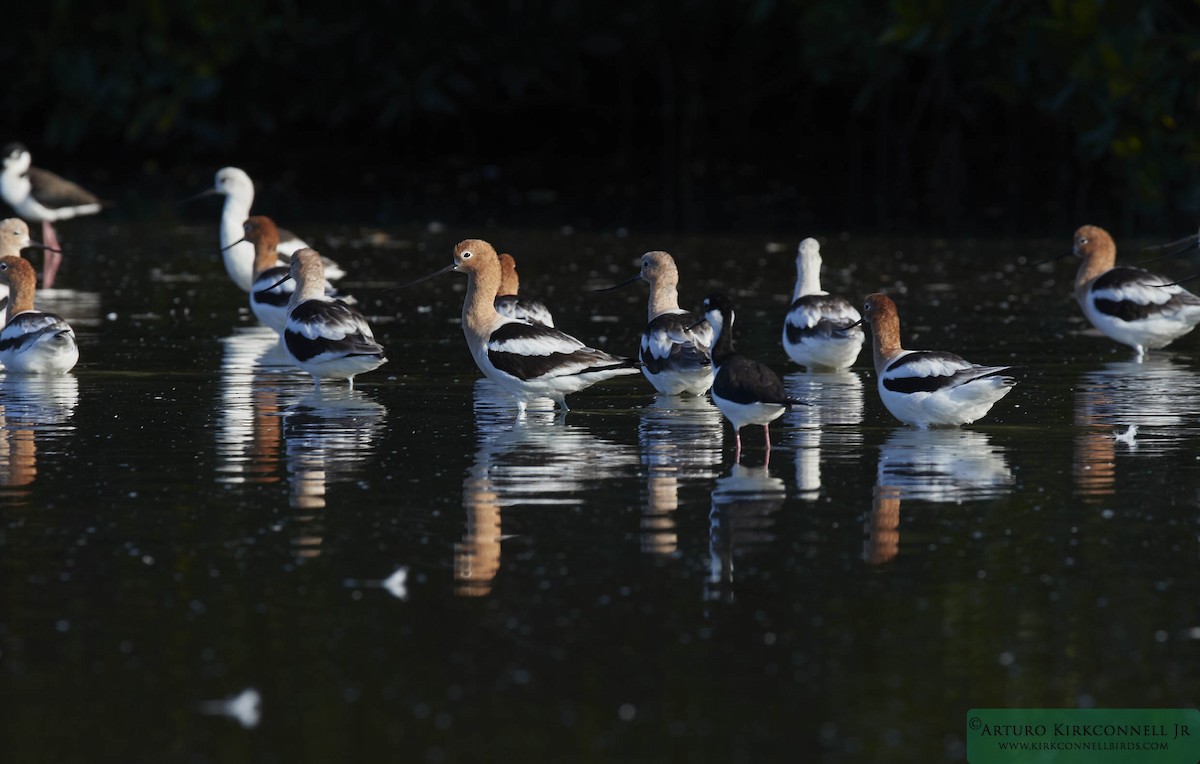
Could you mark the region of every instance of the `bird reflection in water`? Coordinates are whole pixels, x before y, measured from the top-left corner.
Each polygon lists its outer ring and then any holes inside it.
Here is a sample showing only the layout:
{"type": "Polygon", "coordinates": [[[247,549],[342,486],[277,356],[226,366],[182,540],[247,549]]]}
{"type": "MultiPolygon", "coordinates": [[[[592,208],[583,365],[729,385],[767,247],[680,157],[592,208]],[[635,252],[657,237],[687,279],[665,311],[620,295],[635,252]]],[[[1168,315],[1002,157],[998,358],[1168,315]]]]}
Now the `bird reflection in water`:
{"type": "Polygon", "coordinates": [[[750,467],[735,463],[728,474],[718,479],[712,494],[709,535],[710,570],[705,586],[705,599],[729,602],[734,600],[733,582],[735,556],[742,556],[773,540],[774,515],[781,509],[786,498],[785,481],[769,474],[767,467],[750,467]]]}
{"type": "Polygon", "coordinates": [[[821,488],[821,461],[823,453],[827,459],[831,453],[849,459],[857,459],[862,447],[862,433],[856,426],[862,423],[864,406],[862,378],[849,370],[831,373],[791,373],[783,379],[789,396],[811,402],[810,406],[797,406],[784,415],[784,421],[791,434],[789,441],[795,449],[796,485],[801,499],[814,500],[819,497],[821,488]]]}
{"type": "Polygon", "coordinates": [[[877,565],[893,560],[899,552],[900,505],[902,500],[921,501],[933,503],[960,503],[964,501],[995,498],[1011,491],[1015,481],[1001,448],[990,443],[988,436],[972,430],[950,429],[923,430],[904,428],[893,432],[881,447],[872,509],[866,520],[864,558],[868,564],[877,565]]]}
{"type": "Polygon", "coordinates": [[[641,521],[641,543],[643,552],[664,556],[673,555],[677,549],[676,524],[674,514],[679,504],[678,495],[681,484],[689,480],[706,481],[717,477],[722,459],[723,431],[721,413],[706,397],[683,397],[658,394],[650,405],[642,409],[638,431],[643,463],[646,468],[648,500],[641,521]]]}
{"type": "Polygon", "coordinates": [[[9,375],[0,378],[0,482],[8,496],[26,499],[37,474],[38,445],[41,440],[43,452],[54,453],[56,442],[71,434],[75,429],[69,422],[74,413],[79,397],[78,382],[73,374],[51,375],[9,375]]]}
{"type": "MultiPolygon", "coordinates": [[[[284,386],[289,377],[281,371],[265,370],[260,363],[261,359],[277,351],[278,335],[268,327],[242,327],[223,340],[222,379],[216,440],[218,483],[275,483],[281,480],[280,472],[282,444],[282,413],[286,405],[284,386]]],[[[292,395],[299,395],[299,389],[292,395]]]]}
{"type": "Polygon", "coordinates": [[[316,389],[306,385],[307,393],[285,409],[282,419],[282,432],[285,444],[288,477],[290,487],[289,504],[295,511],[291,519],[299,528],[292,540],[294,554],[301,560],[319,556],[322,539],[322,517],[328,484],[346,481],[362,470],[374,455],[385,426],[386,407],[367,398],[363,392],[341,387],[316,389]]]}
{"type": "Polygon", "coordinates": [[[525,417],[513,420],[510,397],[487,378],[475,382],[474,405],[477,439],[477,453],[463,485],[463,501],[467,526],[462,541],[454,545],[456,590],[462,596],[480,596],[489,594],[501,565],[501,508],[517,505],[575,506],[584,503],[588,494],[616,477],[632,474],[640,463],[635,448],[596,437],[583,427],[566,423],[549,399],[530,402],[525,417]]]}
{"type": "MultiPolygon", "coordinates": [[[[1188,434],[1187,412],[1191,411],[1200,389],[1200,379],[1189,369],[1160,354],[1147,356],[1143,361],[1114,362],[1085,375],[1076,389],[1074,405],[1075,436],[1073,474],[1077,493],[1086,500],[1094,501],[1113,494],[1115,485],[1119,435],[1126,435],[1131,424],[1137,427],[1137,455],[1141,457],[1160,455],[1184,442],[1188,434]]],[[[1134,452],[1126,445],[1126,453],[1134,452]]]]}

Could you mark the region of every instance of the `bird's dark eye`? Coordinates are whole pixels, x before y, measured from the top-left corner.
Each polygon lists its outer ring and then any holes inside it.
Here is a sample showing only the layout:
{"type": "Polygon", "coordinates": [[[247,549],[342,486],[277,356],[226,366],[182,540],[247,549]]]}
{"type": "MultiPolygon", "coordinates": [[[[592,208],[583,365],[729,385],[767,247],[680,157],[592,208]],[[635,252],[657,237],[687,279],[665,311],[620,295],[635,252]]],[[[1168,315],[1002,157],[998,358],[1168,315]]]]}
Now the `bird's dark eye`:
{"type": "Polygon", "coordinates": [[[460,254],[463,259],[468,259],[472,257],[473,253],[469,251],[464,251],[464,252],[460,254]]]}
{"type": "Polygon", "coordinates": [[[1079,244],[1084,244],[1088,243],[1088,239],[1085,237],[1081,237],[1077,240],[1079,244]]]}

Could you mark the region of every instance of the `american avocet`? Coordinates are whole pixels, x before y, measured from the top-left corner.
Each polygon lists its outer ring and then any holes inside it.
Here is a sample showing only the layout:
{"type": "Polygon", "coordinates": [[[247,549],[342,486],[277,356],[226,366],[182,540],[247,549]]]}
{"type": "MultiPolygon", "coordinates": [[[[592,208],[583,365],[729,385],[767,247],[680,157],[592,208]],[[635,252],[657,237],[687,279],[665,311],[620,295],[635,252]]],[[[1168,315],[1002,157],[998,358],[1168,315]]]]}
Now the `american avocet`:
{"type": "Polygon", "coordinates": [[[821,288],[820,273],[822,262],[818,241],[813,238],[805,238],[800,244],[795,263],[797,275],[791,306],[784,322],[782,343],[788,357],[808,370],[838,370],[850,367],[859,356],[864,340],[863,330],[858,326],[862,315],[845,297],[830,294],[821,288]]]}
{"type": "MultiPolygon", "coordinates": [[[[28,225],[21,218],[9,218],[0,221],[0,257],[9,256],[20,256],[23,249],[33,247],[49,250],[50,248],[40,243],[34,241],[30,238],[28,225]]],[[[4,324],[9,291],[6,285],[0,284],[0,328],[4,324]]]]}
{"type": "Polygon", "coordinates": [[[1085,315],[1094,326],[1110,338],[1134,348],[1140,357],[1149,349],[1162,348],[1191,331],[1200,321],[1200,298],[1170,280],[1140,268],[1115,265],[1116,247],[1110,235],[1102,228],[1086,224],[1075,231],[1072,253],[1083,259],[1075,280],[1075,295],[1085,315]]]}
{"type": "MultiPolygon", "coordinates": [[[[243,223],[244,238],[240,241],[248,241],[255,246],[254,279],[249,296],[249,303],[252,311],[262,324],[276,330],[282,337],[287,321],[288,303],[297,283],[284,277],[290,272],[290,266],[278,265],[277,251],[280,235],[278,228],[270,218],[265,216],[252,216],[243,223]]],[[[349,303],[354,301],[338,295],[336,289],[326,280],[323,293],[332,298],[338,298],[349,303]]]]}
{"type": "Polygon", "coordinates": [[[376,369],[387,361],[384,349],[376,340],[364,316],[355,308],[325,294],[325,281],[321,256],[314,250],[305,247],[294,254],[288,272],[277,284],[290,279],[296,280],[296,287],[290,298],[283,340],[288,353],[298,366],[312,375],[315,386],[319,388],[323,378],[347,379],[352,389],[354,376],[376,369]]]}
{"type": "Polygon", "coordinates": [[[70,370],[77,363],[79,354],[74,332],[67,322],[55,314],[34,310],[34,295],[36,287],[36,274],[32,265],[21,257],[9,255],[0,258],[0,283],[6,284],[10,290],[6,324],[0,332],[0,361],[8,373],[62,373],[70,370]]]}
{"type": "Polygon", "coordinates": [[[57,271],[62,259],[61,248],[53,225],[54,221],[98,213],[103,205],[95,195],[78,185],[51,172],[31,166],[31,153],[20,143],[10,143],[4,148],[3,169],[0,173],[0,194],[21,218],[42,222],[42,237],[48,251],[43,264],[43,287],[49,289],[53,287],[57,271]]]}
{"type": "MultiPolygon", "coordinates": [[[[232,280],[244,291],[250,291],[253,285],[255,250],[249,242],[237,243],[243,239],[243,223],[249,217],[254,198],[254,185],[247,173],[237,167],[225,167],[217,171],[214,186],[201,192],[192,198],[213,195],[224,196],[220,228],[220,245],[226,269],[232,280]]],[[[280,228],[280,242],[277,247],[280,265],[289,266],[293,253],[308,246],[304,241],[289,231],[280,228]]],[[[345,274],[336,263],[326,259],[324,263],[326,280],[337,280],[345,274]]]]}
{"type": "Polygon", "coordinates": [[[737,353],[733,346],[734,307],[729,299],[721,294],[714,294],[704,299],[702,310],[713,331],[711,355],[716,371],[711,390],[713,402],[731,423],[735,433],[735,462],[740,462],[740,428],[750,424],[763,425],[768,460],[770,452],[769,424],[795,405],[806,405],[801,401],[788,396],[781,378],[766,365],[737,353]]]}
{"type": "Polygon", "coordinates": [[[669,395],[703,395],[712,385],[713,373],[710,351],[714,333],[702,315],[680,309],[678,302],[678,270],[672,256],[662,250],[643,254],[639,273],[616,285],[597,291],[610,291],[640,280],[650,284],[648,304],[648,322],[640,337],[640,358],[644,375],[659,392],[669,395]]]}
{"type": "Polygon", "coordinates": [[[863,310],[863,320],[872,326],[874,360],[879,394],[886,408],[899,420],[923,429],[932,426],[955,426],[973,422],[984,416],[998,400],[1010,392],[1015,381],[1001,373],[1012,367],[976,365],[948,352],[904,350],[900,342],[900,323],[895,303],[882,293],[868,295],[863,310]]]}
{"type": "Polygon", "coordinates": [[[290,273],[289,266],[278,265],[277,249],[280,239],[279,230],[272,220],[265,216],[253,216],[246,219],[243,225],[244,238],[229,246],[235,246],[243,240],[251,243],[255,250],[252,284],[249,295],[249,303],[253,313],[262,324],[276,330],[282,338],[287,322],[289,301],[296,288],[296,281],[284,277],[290,273]]]}
{"type": "Polygon", "coordinates": [[[451,271],[467,274],[468,284],[462,311],[462,327],[469,348],[479,368],[487,377],[516,398],[519,413],[523,414],[529,401],[539,398],[549,398],[566,411],[565,396],[615,376],[638,373],[636,363],[587,346],[577,339],[557,329],[501,316],[495,309],[494,303],[501,277],[499,258],[491,244],[481,240],[463,240],[455,247],[452,264],[407,286],[412,285],[451,271]]]}
{"type": "Polygon", "coordinates": [[[496,311],[506,317],[542,324],[549,327],[554,327],[553,316],[543,303],[527,297],[519,296],[519,281],[514,258],[509,254],[499,254],[501,270],[501,280],[498,294],[495,300],[496,311]]]}

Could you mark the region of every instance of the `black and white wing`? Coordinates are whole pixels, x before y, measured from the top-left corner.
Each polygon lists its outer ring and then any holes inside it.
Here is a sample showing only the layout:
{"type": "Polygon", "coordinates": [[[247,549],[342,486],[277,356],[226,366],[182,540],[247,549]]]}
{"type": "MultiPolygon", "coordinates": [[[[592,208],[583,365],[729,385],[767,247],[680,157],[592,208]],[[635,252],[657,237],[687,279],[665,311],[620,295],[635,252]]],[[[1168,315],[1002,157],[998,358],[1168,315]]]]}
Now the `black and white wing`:
{"type": "Polygon", "coordinates": [[[846,331],[846,327],[861,321],[861,313],[846,299],[837,295],[821,294],[811,294],[799,297],[791,305],[785,321],[785,330],[788,341],[797,345],[806,338],[839,339],[851,336],[862,336],[863,331],[860,326],[846,331]]]}
{"type": "Polygon", "coordinates": [[[524,381],[581,375],[592,372],[623,368],[636,369],[636,362],[611,355],[603,351],[589,347],[577,339],[556,329],[542,325],[511,321],[495,329],[486,342],[485,349],[489,362],[499,371],[524,381]]]}
{"type": "Polygon", "coordinates": [[[75,334],[67,322],[55,314],[35,311],[29,311],[17,315],[0,330],[0,352],[20,352],[28,349],[39,343],[75,343],[75,334]]]}
{"type": "Polygon", "coordinates": [[[648,372],[657,374],[666,371],[681,371],[711,366],[710,350],[713,337],[712,327],[699,314],[683,311],[661,314],[649,322],[641,337],[640,350],[641,361],[648,372]]]}
{"type": "Polygon", "coordinates": [[[1005,366],[982,366],[971,363],[954,354],[940,351],[911,351],[891,362],[881,373],[881,383],[885,389],[898,393],[936,392],[951,389],[981,378],[999,375],[1011,367],[1005,366]]]}
{"type": "Polygon", "coordinates": [[[371,329],[360,312],[341,301],[313,299],[300,303],[289,314],[284,336],[289,351],[300,361],[309,361],[322,356],[333,357],[355,355],[381,355],[385,349],[375,340],[371,329]]]}
{"type": "Polygon", "coordinates": [[[1157,275],[1143,269],[1130,267],[1116,267],[1102,274],[1092,282],[1089,299],[1099,313],[1129,322],[1143,320],[1176,313],[1183,309],[1200,307],[1200,298],[1178,285],[1159,286],[1170,283],[1171,279],[1157,275]]]}
{"type": "Polygon", "coordinates": [[[506,317],[541,324],[548,327],[554,327],[553,316],[543,303],[536,300],[515,295],[500,295],[495,298],[494,305],[497,312],[506,317]]]}

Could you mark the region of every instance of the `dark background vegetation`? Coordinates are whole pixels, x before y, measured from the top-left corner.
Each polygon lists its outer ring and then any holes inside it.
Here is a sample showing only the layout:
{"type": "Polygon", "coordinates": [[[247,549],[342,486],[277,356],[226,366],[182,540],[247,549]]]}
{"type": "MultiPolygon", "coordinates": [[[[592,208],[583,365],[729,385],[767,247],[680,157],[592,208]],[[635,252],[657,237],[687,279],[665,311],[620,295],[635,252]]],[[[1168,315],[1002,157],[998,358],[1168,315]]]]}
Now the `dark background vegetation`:
{"type": "Polygon", "coordinates": [[[136,212],[139,202],[207,185],[219,165],[242,165],[263,188],[284,187],[302,204],[379,223],[432,219],[700,231],[776,227],[827,233],[840,229],[1059,234],[1087,221],[1124,231],[1187,233],[1200,223],[1200,2],[1129,0],[781,0],[626,2],[575,0],[423,0],[395,3],[138,1],[119,4],[52,1],[11,6],[3,50],[5,133],[31,146],[37,164],[79,177],[136,212]]]}

